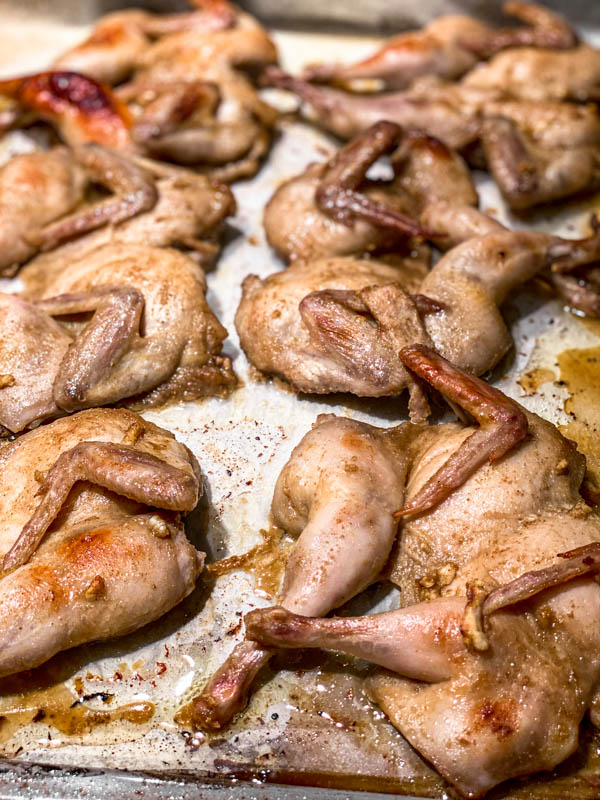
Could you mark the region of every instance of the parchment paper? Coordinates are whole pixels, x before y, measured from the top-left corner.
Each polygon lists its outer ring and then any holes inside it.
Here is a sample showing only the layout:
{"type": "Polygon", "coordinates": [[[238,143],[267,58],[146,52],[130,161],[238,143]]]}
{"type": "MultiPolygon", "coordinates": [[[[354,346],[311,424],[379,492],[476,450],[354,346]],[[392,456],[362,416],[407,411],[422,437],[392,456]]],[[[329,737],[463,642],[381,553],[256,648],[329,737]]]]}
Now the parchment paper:
{"type": "MultiPolygon", "coordinates": [[[[88,708],[114,708],[130,702],[152,702],[157,709],[149,723],[114,722],[70,738],[45,720],[19,728],[2,746],[5,755],[41,762],[78,766],[222,773],[247,769],[377,777],[369,786],[389,786],[440,796],[444,784],[360,693],[360,677],[364,669],[340,659],[308,656],[297,662],[280,663],[262,680],[245,717],[217,738],[185,733],[173,723],[174,711],[190,699],[243,635],[239,617],[251,608],[269,604],[273,598],[255,586],[255,573],[239,570],[219,578],[212,587],[203,586],[158,624],[116,642],[81,648],[58,657],[37,679],[88,695],[102,691],[114,695],[107,706],[100,697],[86,701],[88,708]]],[[[255,178],[234,187],[240,211],[231,223],[229,241],[215,270],[208,277],[210,304],[230,333],[226,347],[244,384],[231,398],[179,405],[144,415],[175,433],[198,457],[205,479],[206,497],[201,510],[190,520],[190,535],[211,560],[245,552],[262,541],[261,529],[269,529],[269,508],[275,480],[290,453],[320,412],[334,412],[388,427],[407,418],[406,400],[359,401],[355,398],[299,398],[279,384],[255,381],[241,352],[233,323],[243,277],[251,272],[263,277],[283,267],[265,243],[261,222],[263,206],[279,183],[315,160],[323,160],[336,146],[332,139],[301,122],[285,122],[267,163],[255,178]]],[[[534,395],[526,396],[516,381],[530,366],[555,368],[556,354],[568,347],[585,347],[600,343],[596,335],[549,297],[525,290],[506,308],[516,345],[514,357],[496,371],[494,383],[529,408],[560,424],[568,420],[562,408],[568,392],[554,382],[545,382],[534,395]]],[[[0,35],[0,72],[8,74],[45,67],[52,55],[83,36],[84,28],[32,26],[4,25],[0,35]],[[37,42],[34,51],[23,52],[19,45],[25,32],[37,42]]],[[[535,228],[575,237],[580,235],[594,203],[571,203],[566,210],[540,213],[525,222],[509,215],[488,176],[477,175],[482,207],[513,227],[535,228]]],[[[305,62],[343,57],[351,60],[368,52],[376,40],[287,33],[277,33],[284,65],[294,72],[305,62]]],[[[362,598],[360,608],[390,608],[396,600],[394,592],[376,588],[362,598]]],[[[25,703],[33,708],[44,702],[44,692],[0,700],[0,714],[25,703]]],[[[17,133],[2,145],[3,155],[34,146],[28,137],[17,133]]],[[[18,290],[18,280],[0,282],[0,290],[18,290]]],[[[290,101],[271,91],[269,98],[283,104],[290,101]]]]}

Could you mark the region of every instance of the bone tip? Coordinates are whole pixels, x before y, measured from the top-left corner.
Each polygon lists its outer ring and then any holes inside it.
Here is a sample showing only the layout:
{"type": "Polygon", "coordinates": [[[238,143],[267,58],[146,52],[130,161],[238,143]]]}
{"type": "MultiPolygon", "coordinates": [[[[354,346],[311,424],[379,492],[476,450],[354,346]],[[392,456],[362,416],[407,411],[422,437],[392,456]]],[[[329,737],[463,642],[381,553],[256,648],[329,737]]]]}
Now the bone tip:
{"type": "Polygon", "coordinates": [[[393,511],[392,517],[397,520],[405,516],[408,512],[407,508],[406,507],[402,507],[402,508],[394,512],[393,511]]]}
{"type": "Polygon", "coordinates": [[[430,500],[420,501],[417,497],[414,500],[408,503],[400,509],[392,513],[392,517],[397,520],[410,515],[414,515],[422,513],[430,509],[435,504],[436,500],[430,500]]]}
{"type": "Polygon", "coordinates": [[[11,572],[12,572],[20,565],[16,561],[14,557],[12,557],[10,552],[5,555],[5,556],[2,562],[1,573],[2,577],[4,577],[11,572]]]}
{"type": "Polygon", "coordinates": [[[374,123],[370,130],[371,133],[389,132],[395,136],[400,136],[402,133],[402,127],[398,124],[390,120],[386,120],[384,119],[374,123]]]}
{"type": "Polygon", "coordinates": [[[437,355],[433,350],[423,345],[414,344],[403,347],[399,354],[400,361],[410,368],[414,364],[424,358],[428,360],[437,355]]]}
{"type": "Polygon", "coordinates": [[[223,729],[231,719],[225,719],[219,715],[219,703],[214,697],[207,693],[203,693],[194,698],[192,702],[192,710],[191,717],[192,725],[195,730],[201,730],[207,732],[217,732],[223,729]]]}

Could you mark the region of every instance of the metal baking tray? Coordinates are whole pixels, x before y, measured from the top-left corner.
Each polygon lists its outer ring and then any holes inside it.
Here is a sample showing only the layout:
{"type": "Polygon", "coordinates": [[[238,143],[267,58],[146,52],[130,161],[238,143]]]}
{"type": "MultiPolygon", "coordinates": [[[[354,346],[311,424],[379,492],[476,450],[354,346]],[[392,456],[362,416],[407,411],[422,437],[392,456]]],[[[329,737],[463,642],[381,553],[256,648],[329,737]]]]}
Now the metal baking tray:
{"type": "MultiPolygon", "coordinates": [[[[267,162],[256,177],[234,187],[239,209],[229,228],[227,245],[215,269],[208,275],[209,301],[231,336],[225,346],[244,385],[227,400],[212,399],[144,413],[147,418],[173,431],[197,456],[205,477],[206,497],[190,523],[190,537],[213,560],[265,546],[244,568],[200,582],[196,591],[163,619],[132,636],[63,653],[29,676],[0,681],[0,797],[65,798],[192,797],[332,800],[382,798],[377,792],[447,798],[453,793],[361,693],[361,678],[368,665],[313,653],[277,659],[261,681],[246,714],[222,734],[210,736],[185,732],[173,722],[175,711],[190,699],[243,635],[240,616],[251,608],[271,604],[287,543],[269,534],[269,508],[276,477],[292,450],[320,412],[334,412],[388,427],[408,418],[404,399],[367,401],[346,397],[297,397],[278,383],[256,382],[241,351],[233,323],[243,277],[251,271],[263,277],[283,266],[266,245],[261,222],[263,206],[279,183],[335,150],[335,140],[292,118],[284,122],[267,162]],[[124,716],[118,709],[134,703],[135,713],[124,716]],[[46,710],[44,719],[30,723],[40,706],[46,710]]],[[[564,409],[569,393],[563,350],[600,346],[600,326],[585,324],[539,291],[522,291],[506,309],[516,343],[515,354],[496,371],[493,382],[514,398],[559,425],[570,424],[564,409]]],[[[83,37],[90,17],[110,7],[104,3],[18,3],[0,0],[4,20],[0,32],[0,74],[7,75],[44,68],[54,56],[83,37]]],[[[596,751],[600,752],[600,737],[584,730],[579,754],[552,774],[509,784],[489,795],[495,798],[598,797],[596,751]]],[[[285,67],[293,72],[314,59],[358,58],[379,41],[371,35],[351,36],[281,30],[274,32],[285,67]]],[[[535,228],[574,237],[582,232],[595,200],[579,202],[522,219],[510,216],[490,179],[482,173],[476,176],[483,206],[512,227],[535,228]]],[[[362,595],[354,610],[390,608],[397,599],[395,592],[377,587],[362,595]]],[[[0,145],[0,159],[36,146],[29,136],[16,132],[0,145]]],[[[439,11],[439,2],[397,4],[418,10],[439,11]]],[[[271,91],[267,97],[284,108],[290,99],[271,91]]],[[[18,279],[0,282],[2,291],[18,290],[18,279]]],[[[345,7],[372,8],[375,0],[345,7]]],[[[600,42],[591,28],[585,35],[600,42]]],[[[253,9],[263,0],[248,0],[253,9]]],[[[597,423],[590,415],[589,430],[597,423]]]]}
{"type": "MultiPolygon", "coordinates": [[[[244,0],[241,4],[249,11],[272,26],[288,27],[294,30],[301,28],[312,31],[323,29],[336,33],[343,31],[356,31],[360,33],[371,31],[387,35],[392,31],[422,26],[440,14],[459,13],[469,13],[492,23],[507,23],[502,13],[503,0],[427,0],[421,3],[408,0],[401,2],[390,2],[386,0],[332,0],[325,4],[319,0],[244,0]]],[[[570,4],[563,0],[545,0],[545,6],[567,13],[571,22],[587,26],[600,24],[600,5],[593,0],[571,0],[570,4]]]]}

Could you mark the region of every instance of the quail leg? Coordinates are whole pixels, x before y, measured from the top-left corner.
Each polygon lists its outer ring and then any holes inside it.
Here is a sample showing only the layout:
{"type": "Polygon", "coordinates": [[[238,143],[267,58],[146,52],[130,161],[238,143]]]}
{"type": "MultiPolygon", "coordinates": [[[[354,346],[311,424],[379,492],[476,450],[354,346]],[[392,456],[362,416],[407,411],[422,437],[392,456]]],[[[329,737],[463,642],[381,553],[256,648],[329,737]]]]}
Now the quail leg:
{"type": "Polygon", "coordinates": [[[464,603],[463,598],[443,598],[388,612],[372,614],[360,617],[315,618],[294,614],[281,606],[255,610],[244,616],[248,638],[263,645],[281,648],[325,648],[362,658],[415,680],[438,682],[450,678],[452,657],[464,649],[459,630],[464,603]]]}

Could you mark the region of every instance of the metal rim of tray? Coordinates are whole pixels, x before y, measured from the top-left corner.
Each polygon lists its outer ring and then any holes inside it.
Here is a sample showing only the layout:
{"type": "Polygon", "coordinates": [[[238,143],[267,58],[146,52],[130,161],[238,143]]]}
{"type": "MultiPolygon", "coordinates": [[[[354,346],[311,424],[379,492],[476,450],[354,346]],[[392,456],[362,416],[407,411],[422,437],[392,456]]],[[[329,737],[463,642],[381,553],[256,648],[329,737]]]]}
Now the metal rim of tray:
{"type": "MultiPolygon", "coordinates": [[[[167,777],[153,773],[110,770],[66,768],[7,760],[0,761],[0,800],[14,800],[25,797],[29,800],[55,800],[66,798],[77,798],[83,800],[126,800],[143,797],[158,800],[235,800],[288,800],[367,800],[385,800],[389,794],[298,786],[244,781],[226,778],[220,779],[198,778],[191,776],[167,777]]],[[[415,797],[403,795],[393,795],[404,800],[420,800],[415,797]]]]}

